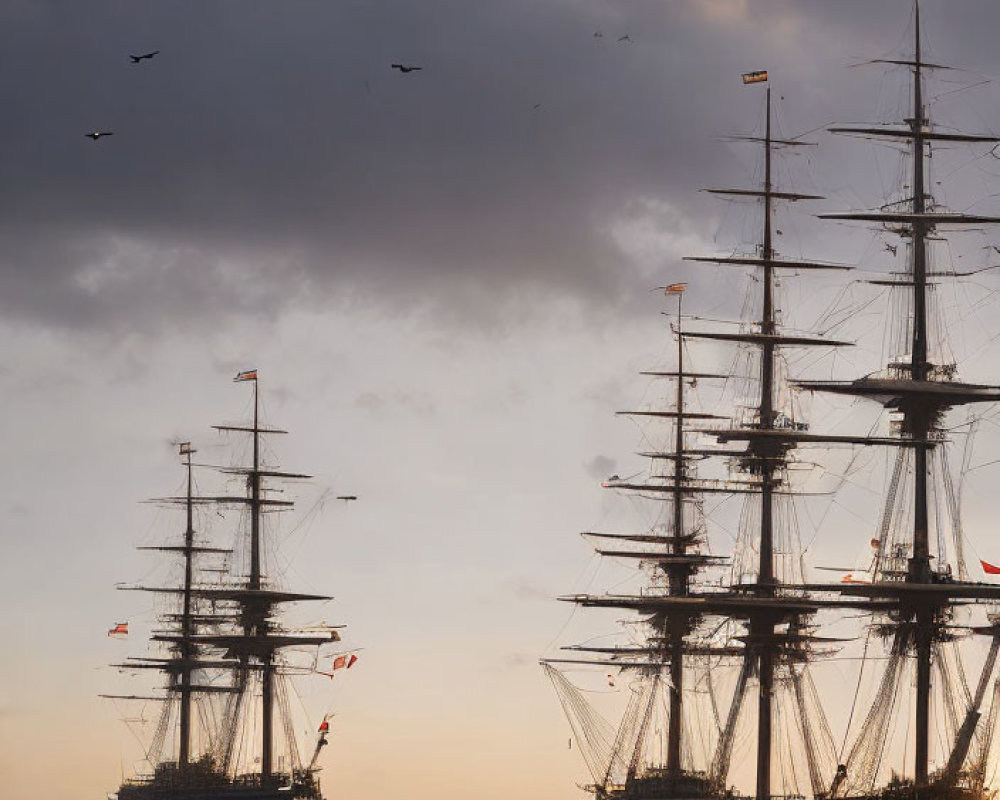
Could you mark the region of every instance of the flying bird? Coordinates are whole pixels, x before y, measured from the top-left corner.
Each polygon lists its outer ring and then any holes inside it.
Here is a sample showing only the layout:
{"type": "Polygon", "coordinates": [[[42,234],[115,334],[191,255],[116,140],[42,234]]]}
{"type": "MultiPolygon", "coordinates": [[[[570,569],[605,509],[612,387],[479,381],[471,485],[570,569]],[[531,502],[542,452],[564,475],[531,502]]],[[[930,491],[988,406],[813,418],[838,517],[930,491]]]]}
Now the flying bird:
{"type": "Polygon", "coordinates": [[[618,38],[617,41],[620,42],[627,42],[631,43],[632,42],[631,38],[629,34],[624,34],[624,35],[618,38]]]}
{"type": "Polygon", "coordinates": [[[159,54],[160,50],[156,50],[144,54],[138,55],[129,54],[129,58],[130,58],[133,64],[137,64],[144,60],[150,60],[154,57],[159,54]]]}
{"type": "Polygon", "coordinates": [[[95,131],[89,133],[83,134],[87,137],[95,141],[104,136],[109,136],[113,135],[113,131],[95,131]]]}
{"type": "Polygon", "coordinates": [[[411,66],[397,63],[393,63],[391,66],[392,69],[396,69],[405,74],[414,71],[418,71],[423,69],[419,66],[411,66]]]}
{"type": "Polygon", "coordinates": [[[600,31],[595,31],[593,35],[594,38],[603,38],[603,33],[600,31]]]}
{"type": "Polygon", "coordinates": [[[337,496],[336,499],[346,501],[354,501],[358,499],[358,497],[354,495],[346,495],[342,496],[337,496]]]}

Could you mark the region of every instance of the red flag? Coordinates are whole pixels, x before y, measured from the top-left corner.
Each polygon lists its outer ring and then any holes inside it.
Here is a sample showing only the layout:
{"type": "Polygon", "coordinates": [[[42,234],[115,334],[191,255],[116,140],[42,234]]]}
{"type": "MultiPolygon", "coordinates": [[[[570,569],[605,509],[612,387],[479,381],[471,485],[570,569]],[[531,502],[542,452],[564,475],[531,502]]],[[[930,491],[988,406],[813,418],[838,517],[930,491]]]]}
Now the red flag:
{"type": "Polygon", "coordinates": [[[324,719],[319,727],[318,732],[322,733],[329,731],[329,723],[325,717],[324,719]]]}
{"type": "Polygon", "coordinates": [[[348,659],[345,667],[349,669],[358,659],[358,658],[355,654],[351,654],[348,659]]]}
{"type": "Polygon", "coordinates": [[[346,667],[347,655],[342,655],[338,656],[333,660],[332,669],[335,670],[346,667]]]}
{"type": "Polygon", "coordinates": [[[114,627],[108,630],[107,635],[110,637],[122,635],[127,637],[128,633],[128,621],[123,623],[116,623],[114,627]]]}
{"type": "Polygon", "coordinates": [[[987,562],[983,560],[980,560],[981,565],[984,572],[986,574],[1000,575],[1000,567],[994,565],[987,562]]]}

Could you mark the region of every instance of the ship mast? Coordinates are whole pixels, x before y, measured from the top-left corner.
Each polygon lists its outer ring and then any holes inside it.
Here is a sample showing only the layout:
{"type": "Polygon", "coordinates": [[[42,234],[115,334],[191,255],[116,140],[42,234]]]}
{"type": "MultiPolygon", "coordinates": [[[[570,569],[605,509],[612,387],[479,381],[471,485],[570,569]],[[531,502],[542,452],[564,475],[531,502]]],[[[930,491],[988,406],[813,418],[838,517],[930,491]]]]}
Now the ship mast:
{"type": "MultiPolygon", "coordinates": [[[[185,493],[182,497],[162,498],[156,501],[184,505],[186,524],[181,544],[144,546],[136,549],[178,553],[183,557],[183,583],[178,587],[118,587],[122,589],[180,595],[180,612],[164,615],[161,619],[170,623],[170,632],[154,634],[151,640],[170,643],[172,654],[169,658],[131,658],[125,663],[114,665],[127,670],[150,669],[166,672],[169,677],[168,694],[163,700],[179,697],[179,738],[177,756],[177,770],[184,774],[191,765],[194,734],[192,719],[192,702],[195,695],[231,691],[231,687],[208,683],[195,684],[194,677],[196,670],[229,670],[233,664],[223,661],[205,659],[199,640],[199,626],[219,624],[227,619],[225,615],[196,613],[196,602],[204,590],[195,582],[195,558],[200,555],[229,555],[231,549],[198,545],[195,540],[193,506],[203,499],[194,495],[193,467],[192,456],[196,451],[188,441],[178,445],[185,470],[185,493]]],[[[162,736],[158,735],[148,754],[151,761],[155,761],[163,744],[162,736]]],[[[165,736],[169,710],[165,705],[158,730],[165,736]]],[[[139,699],[127,695],[125,699],[139,699]]],[[[101,695],[105,697],[118,697],[114,695],[101,695]]]]}
{"type": "MultiPolygon", "coordinates": [[[[913,317],[911,374],[913,381],[923,382],[928,379],[926,283],[926,246],[927,224],[921,219],[925,212],[924,173],[924,129],[927,124],[924,114],[922,99],[921,51],[919,5],[915,2],[915,48],[912,113],[909,121],[912,138],[912,208],[915,220],[911,228],[913,297],[913,317]]],[[[918,441],[914,450],[915,468],[913,551],[906,580],[915,583],[926,583],[931,579],[927,492],[928,478],[927,455],[931,419],[925,414],[911,413],[906,421],[912,437],[918,441]]],[[[926,785],[928,777],[929,749],[931,661],[934,608],[925,604],[917,610],[915,632],[916,667],[915,750],[914,774],[917,786],[926,785]]]]}
{"type": "MultiPolygon", "coordinates": [[[[677,356],[675,450],[674,462],[673,537],[672,552],[681,557],[686,551],[684,532],[683,483],[686,477],[684,445],[684,352],[682,332],[682,311],[683,291],[678,291],[677,295],[677,356]]],[[[670,662],[669,710],[667,751],[667,773],[676,779],[681,773],[683,668],[684,642],[688,626],[683,618],[669,618],[670,662]]],[[[675,563],[668,566],[669,583],[671,595],[684,597],[689,591],[690,571],[685,564],[675,563]]]]}
{"type": "MultiPolygon", "coordinates": [[[[734,649],[699,644],[690,640],[703,614],[691,585],[692,576],[705,567],[722,565],[724,559],[691,550],[702,539],[696,525],[685,520],[686,508],[695,508],[693,501],[702,493],[728,491],[721,483],[698,480],[687,466],[691,458],[727,453],[719,450],[690,449],[687,445],[688,421],[723,420],[717,415],[687,410],[684,384],[699,378],[726,378],[718,374],[685,371],[683,311],[684,282],[660,288],[677,297],[676,339],[677,365],[675,370],[640,373],[650,377],[676,379],[673,408],[619,412],[623,415],[664,419],[673,422],[672,449],[643,453],[652,463],[648,482],[634,482],[614,476],[602,483],[603,487],[672,502],[668,525],[643,534],[584,533],[584,537],[615,541],[616,547],[600,543],[595,548],[599,555],[633,560],[651,565],[666,579],[666,595],[661,585],[635,596],[598,596],[582,595],[560,598],[583,606],[616,607],[640,611],[652,629],[644,644],[606,647],[579,645],[562,648],[596,655],[583,658],[547,658],[542,661],[566,705],[573,688],[550,667],[555,664],[592,664],[637,671],[646,689],[632,698],[634,715],[626,713],[616,737],[616,747],[623,748],[612,761],[595,770],[598,794],[624,791],[615,785],[611,775],[617,762],[624,768],[625,786],[651,781],[672,796],[681,796],[695,785],[716,786],[704,773],[685,772],[682,759],[686,733],[684,720],[685,658],[739,655],[734,649]],[[661,690],[668,691],[665,753],[644,753],[644,739],[661,690]],[[663,464],[672,465],[672,474],[663,474],[663,464]],[[649,760],[640,771],[643,756],[649,760]]],[[[584,720],[578,736],[583,732],[584,747],[588,738],[584,720]]],[[[572,725],[574,714],[567,708],[572,725]]]]}
{"type": "MultiPolygon", "coordinates": [[[[276,655],[280,649],[298,645],[320,645],[337,639],[335,632],[325,636],[289,636],[276,627],[271,620],[275,607],[282,603],[306,600],[328,600],[330,597],[278,591],[264,586],[262,562],[262,518],[267,508],[290,508],[294,503],[265,496],[264,478],[303,479],[311,476],[263,467],[261,456],[262,435],[287,433],[283,430],[261,427],[259,385],[256,369],[238,373],[235,381],[253,384],[253,418],[251,426],[229,425],[215,425],[217,430],[247,433],[251,435],[252,459],[250,467],[237,467],[227,471],[245,476],[246,496],[214,498],[221,502],[243,503],[249,510],[250,565],[245,588],[227,594],[240,605],[242,636],[216,637],[213,641],[218,644],[224,643],[238,657],[242,676],[238,681],[243,692],[247,687],[246,675],[251,668],[259,671],[261,683],[260,756],[260,779],[263,784],[274,783],[274,714],[277,671],[276,655]]],[[[240,713],[238,703],[232,714],[240,713]]]]}
{"type": "Polygon", "coordinates": [[[194,654],[194,646],[191,639],[194,632],[192,617],[192,598],[193,552],[194,542],[192,456],[195,451],[188,442],[180,445],[180,452],[185,456],[186,480],[186,527],[184,537],[185,558],[184,563],[184,588],[181,621],[181,639],[179,646],[182,663],[180,678],[180,725],[179,768],[184,772],[190,761],[191,733],[191,707],[192,669],[191,664],[194,654]]]}
{"type": "MultiPolygon", "coordinates": [[[[259,423],[259,386],[255,371],[252,383],[253,387],[252,468],[247,476],[248,495],[250,500],[250,520],[251,568],[248,587],[255,592],[261,590],[261,502],[260,445],[261,430],[259,423]]],[[[273,770],[273,685],[274,679],[273,648],[261,652],[262,665],[261,674],[262,689],[261,778],[265,783],[269,780],[273,770]]],[[[268,623],[264,606],[253,603],[245,606],[244,631],[247,636],[267,635],[268,623]]]]}
{"type": "MultiPolygon", "coordinates": [[[[750,618],[750,635],[760,643],[758,670],[758,727],[756,800],[769,800],[771,792],[772,709],[775,650],[773,645],[774,619],[769,613],[750,618]]],[[[775,334],[773,290],[772,200],[771,163],[771,90],[769,86],[766,91],[765,166],[764,193],[763,266],[763,304],[761,332],[769,337],[775,334]]],[[[774,566],[773,492],[774,462],[768,458],[761,460],[761,519],[758,582],[757,593],[762,596],[773,596],[775,583],[774,566]]],[[[761,361],[759,423],[761,430],[772,430],[774,425],[774,342],[765,339],[762,344],[761,361]]]]}
{"type": "MultiPolygon", "coordinates": [[[[818,439],[788,421],[779,428],[777,424],[775,363],[778,346],[838,346],[846,343],[816,337],[783,335],[778,329],[774,298],[776,271],[780,268],[811,269],[845,269],[840,265],[779,259],[773,245],[774,202],[780,200],[820,199],[815,196],[774,190],[772,174],[772,158],[775,145],[792,146],[807,144],[801,141],[777,139],[773,136],[771,88],[767,86],[765,100],[765,129],[763,138],[743,137],[763,144],[764,176],[762,189],[713,189],[713,193],[759,197],[763,202],[762,238],[757,258],[727,257],[714,258],[696,257],[688,260],[760,267],[762,274],[761,316],[757,324],[760,333],[736,334],[708,332],[688,333],[689,337],[751,343],[759,348],[759,396],[754,421],[749,428],[720,432],[719,441],[747,441],[747,448],[740,461],[741,468],[757,479],[754,485],[760,496],[759,546],[756,582],[741,587],[751,593],[741,614],[746,621],[749,634],[739,686],[745,688],[746,676],[755,671],[758,679],[755,798],[769,800],[772,792],[771,768],[773,744],[773,720],[775,672],[781,658],[787,664],[802,657],[800,650],[809,637],[801,632],[801,621],[816,610],[808,599],[779,595],[774,561],[775,541],[775,496],[790,459],[790,451],[801,441],[818,439]],[[784,623],[789,631],[777,629],[784,623]]],[[[720,764],[728,760],[738,709],[736,697],[720,745],[720,764]]],[[[767,80],[766,71],[743,76],[746,83],[767,80]]],[[[794,493],[789,487],[782,491],[794,493]]]]}
{"type": "MultiPolygon", "coordinates": [[[[938,225],[980,225],[1000,222],[1000,218],[942,211],[929,203],[926,188],[926,151],[933,142],[997,142],[997,137],[932,130],[922,102],[924,70],[939,67],[922,59],[919,1],[914,0],[914,56],[912,60],[877,60],[881,63],[909,66],[912,71],[912,107],[904,127],[833,127],[831,132],[910,141],[912,195],[903,210],[822,214],[821,218],[882,223],[910,242],[910,259],[907,280],[876,281],[899,287],[913,286],[909,368],[902,374],[900,365],[890,364],[890,377],[866,377],[851,382],[829,381],[795,381],[800,388],[871,398],[902,415],[900,444],[913,450],[912,547],[903,580],[887,580],[876,574],[873,586],[836,587],[840,592],[894,603],[894,652],[912,652],[916,661],[914,721],[914,781],[917,789],[930,785],[931,675],[935,646],[948,637],[944,618],[959,596],[980,603],[997,594],[995,589],[979,584],[965,584],[943,579],[943,574],[932,567],[930,545],[929,487],[931,450],[943,446],[941,421],[947,409],[959,405],[1000,400],[1000,387],[967,384],[947,379],[952,372],[930,363],[928,347],[928,240],[938,225]]],[[[886,518],[892,512],[893,490],[886,499],[886,518]]],[[[953,780],[958,768],[948,770],[953,780]]]]}
{"type": "MultiPolygon", "coordinates": [[[[720,774],[728,768],[742,692],[751,673],[758,677],[755,800],[766,800],[772,796],[773,715],[775,700],[775,679],[778,668],[789,671],[800,713],[805,714],[801,680],[816,640],[805,623],[819,608],[839,602],[817,598],[775,572],[776,496],[798,494],[785,480],[796,447],[837,443],[870,446],[913,446],[914,442],[887,437],[830,435],[810,432],[807,425],[778,412],[776,358],[780,347],[842,346],[848,343],[816,336],[787,334],[780,331],[775,308],[775,283],[780,270],[845,270],[847,266],[823,262],[784,259],[773,247],[775,201],[814,200],[820,197],[775,189],[772,174],[774,148],[808,144],[800,140],[774,137],[771,90],[768,86],[765,101],[765,129],[763,137],[740,137],[764,145],[764,177],[762,189],[710,189],[715,194],[758,197],[763,201],[762,239],[757,257],[735,256],[692,257],[685,260],[762,269],[762,309],[756,333],[688,332],[689,338],[748,343],[759,348],[759,396],[754,420],[747,426],[713,432],[720,443],[746,442],[746,449],[739,459],[739,468],[754,478],[753,490],[760,494],[760,508],[757,580],[734,588],[734,595],[744,598],[740,604],[723,615],[745,620],[748,630],[743,667],[732,706],[716,754],[720,774]]],[[[814,738],[804,725],[810,780],[814,793],[821,794],[826,790],[816,757],[814,738]]],[[[744,74],[744,83],[767,82],[766,71],[744,74]]]]}

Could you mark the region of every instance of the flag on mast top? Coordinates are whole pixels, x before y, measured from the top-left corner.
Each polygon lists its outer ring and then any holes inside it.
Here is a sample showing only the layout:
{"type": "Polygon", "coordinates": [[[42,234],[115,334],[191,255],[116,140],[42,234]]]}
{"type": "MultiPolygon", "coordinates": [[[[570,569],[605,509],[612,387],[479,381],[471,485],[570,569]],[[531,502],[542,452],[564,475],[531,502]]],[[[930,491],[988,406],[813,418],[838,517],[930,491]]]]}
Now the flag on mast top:
{"type": "Polygon", "coordinates": [[[744,84],[749,84],[763,82],[768,82],[768,74],[767,70],[760,70],[742,74],[742,80],[744,84]]]}
{"type": "Polygon", "coordinates": [[[248,370],[239,372],[234,379],[235,382],[244,381],[257,381],[257,370],[255,369],[248,370]]]}
{"type": "Polygon", "coordinates": [[[668,286],[663,287],[665,295],[678,294],[682,294],[686,289],[688,284],[684,282],[667,285],[668,286]]]}

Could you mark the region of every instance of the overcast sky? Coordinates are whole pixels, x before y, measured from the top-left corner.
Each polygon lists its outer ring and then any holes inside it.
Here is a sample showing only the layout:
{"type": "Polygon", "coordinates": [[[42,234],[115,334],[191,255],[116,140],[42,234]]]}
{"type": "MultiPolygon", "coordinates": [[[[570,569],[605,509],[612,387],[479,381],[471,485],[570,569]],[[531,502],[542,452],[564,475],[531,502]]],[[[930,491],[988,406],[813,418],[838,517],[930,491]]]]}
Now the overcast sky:
{"type": "MultiPolygon", "coordinates": [[[[659,397],[637,370],[669,364],[672,350],[656,285],[689,280],[685,306],[693,315],[733,318],[753,284],[740,273],[682,263],[683,255],[751,250],[760,224],[754,204],[722,203],[698,188],[753,184],[761,172],[757,151],[724,137],[762,131],[764,86],[743,87],[740,72],[769,69],[779,132],[818,143],[781,162],[779,180],[828,200],[779,215],[782,252],[885,270],[900,266],[872,231],[815,222],[810,213],[876,206],[900,195],[895,154],[823,133],[830,122],[884,121],[905,111],[906,72],[856,64],[911,55],[912,12],[909,0],[568,0],[365,0],[4,1],[0,6],[0,391],[5,400],[0,591],[4,607],[0,661],[0,788],[6,800],[99,798],[133,770],[137,745],[96,693],[129,688],[107,662],[140,653],[152,617],[141,598],[113,588],[156,573],[151,559],[132,551],[183,524],[139,500],[175,492],[182,477],[171,441],[190,438],[211,458],[229,459],[229,448],[208,426],[246,414],[248,387],[230,383],[237,370],[257,367],[268,420],[292,433],[273,445],[282,466],[314,474],[302,512],[329,491],[359,495],[357,504],[327,503],[286,541],[296,561],[284,579],[290,586],[337,595],[318,615],[348,625],[344,640],[363,656],[351,673],[305,693],[337,717],[322,780],[332,796],[436,798],[574,798],[585,774],[537,657],[573,636],[614,629],[611,614],[582,623],[555,595],[609,588],[577,532],[617,519],[619,499],[597,486],[611,471],[639,470],[640,430],[613,413],[659,397]],[[111,642],[104,631],[125,617],[135,621],[133,641],[111,642]],[[406,75],[389,68],[394,61],[423,67],[406,75]],[[154,51],[157,57],[132,65],[127,54],[154,51]]],[[[928,57],[967,69],[939,75],[928,94],[942,125],[1000,131],[996,84],[1000,8],[986,0],[926,0],[922,9],[928,57]]],[[[829,327],[831,305],[859,313],[829,332],[863,342],[853,353],[797,359],[790,367],[845,378],[876,370],[888,354],[881,332],[885,307],[837,275],[786,281],[782,315],[795,328],[829,327]]],[[[998,284],[987,274],[958,290],[942,290],[943,306],[969,323],[952,331],[951,345],[967,376],[987,381],[1000,323],[990,299],[998,284]]],[[[934,190],[957,210],[996,211],[1000,162],[982,150],[940,156],[934,190]]],[[[806,534],[815,563],[863,557],[879,503],[871,491],[848,514],[833,506],[806,534]]],[[[970,478],[966,524],[973,553],[988,555],[988,470],[970,478]]],[[[985,266],[992,233],[972,233],[950,251],[957,268],[985,266]]],[[[815,399],[807,407],[846,431],[869,412],[815,399]]],[[[725,367],[730,356],[712,347],[700,352],[705,367],[725,367]]],[[[866,455],[871,474],[881,476],[883,455],[866,455]]]]}

